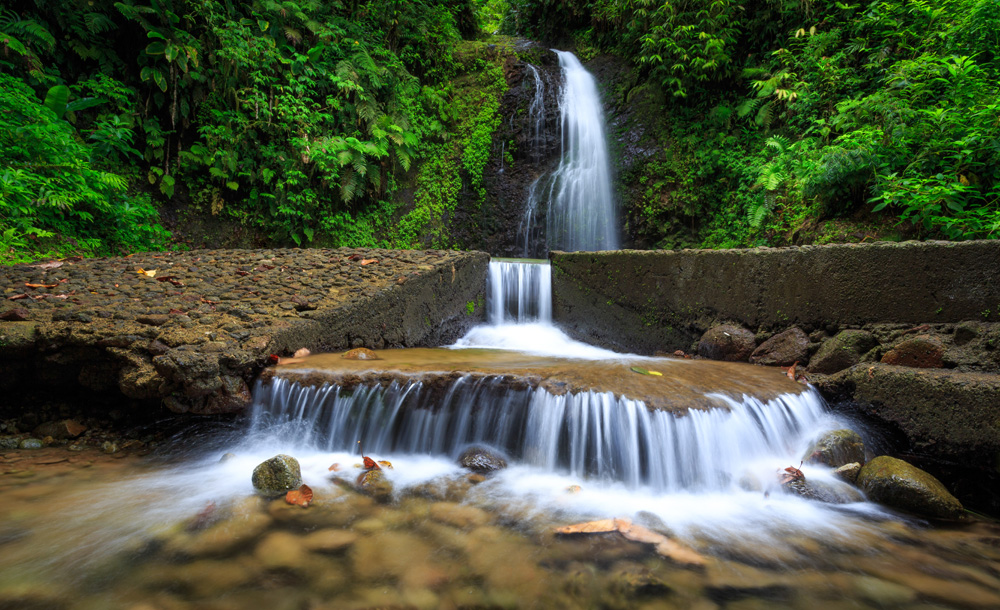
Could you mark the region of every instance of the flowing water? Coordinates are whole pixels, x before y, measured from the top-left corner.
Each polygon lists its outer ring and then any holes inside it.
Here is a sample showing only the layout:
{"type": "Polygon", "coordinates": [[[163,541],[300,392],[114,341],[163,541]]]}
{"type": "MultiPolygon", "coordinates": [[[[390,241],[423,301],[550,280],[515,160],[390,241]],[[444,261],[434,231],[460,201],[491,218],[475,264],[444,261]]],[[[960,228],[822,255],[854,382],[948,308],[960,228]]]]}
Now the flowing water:
{"type": "MultiPolygon", "coordinates": [[[[848,425],[827,409],[817,392],[788,380],[780,371],[742,364],[655,358],[619,354],[571,340],[552,323],[549,266],[538,262],[493,261],[488,274],[488,321],[448,348],[384,351],[380,361],[345,361],[337,355],[318,355],[284,367],[255,388],[253,407],[239,426],[176,439],[148,459],[58,448],[0,453],[0,608],[175,610],[264,608],[321,610],[347,608],[847,608],[1000,608],[1000,527],[985,519],[934,527],[872,503],[821,465],[804,465],[802,470],[824,502],[793,493],[778,481],[784,467],[798,465],[818,434],[848,425]],[[295,456],[316,497],[308,509],[256,496],[250,481],[254,466],[279,452],[295,456]],[[663,535],[701,559],[695,564],[615,533],[559,537],[554,530],[570,523],[613,518],[627,519],[663,535]],[[367,455],[393,463],[382,471],[393,489],[371,496],[356,490],[356,479],[364,473],[356,445],[360,439],[367,455]],[[461,452],[480,445],[506,458],[508,467],[486,477],[472,475],[455,462],[461,452]]],[[[590,180],[606,162],[606,152],[587,151],[602,128],[593,80],[570,54],[559,54],[566,75],[563,116],[566,151],[557,198],[586,199],[605,188],[590,180]]],[[[618,242],[606,228],[614,212],[585,210],[582,217],[553,215],[559,247],[612,247],[618,242]]]]}

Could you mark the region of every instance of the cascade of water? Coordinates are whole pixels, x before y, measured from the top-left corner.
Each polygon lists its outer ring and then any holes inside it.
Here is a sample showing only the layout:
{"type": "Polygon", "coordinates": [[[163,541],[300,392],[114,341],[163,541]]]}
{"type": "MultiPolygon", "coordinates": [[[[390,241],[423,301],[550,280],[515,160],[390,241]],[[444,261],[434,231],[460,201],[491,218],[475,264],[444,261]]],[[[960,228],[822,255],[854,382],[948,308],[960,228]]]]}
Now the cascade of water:
{"type": "Polygon", "coordinates": [[[562,158],[554,176],[553,191],[546,217],[546,238],[548,248],[568,251],[617,249],[619,245],[617,218],[611,186],[611,174],[604,128],[603,110],[595,79],[572,53],[557,51],[564,81],[560,96],[560,112],[562,147],[562,158]]]}
{"type": "Polygon", "coordinates": [[[530,64],[526,65],[532,73],[534,78],[535,93],[528,110],[528,121],[531,131],[531,135],[532,155],[536,163],[540,161],[540,156],[545,124],[545,109],[544,105],[545,85],[537,68],[530,64]]]}
{"type": "Polygon", "coordinates": [[[488,304],[488,323],[495,325],[511,322],[522,323],[532,321],[551,322],[551,271],[548,264],[493,260],[489,265],[487,282],[488,304]]]}
{"type": "Polygon", "coordinates": [[[368,452],[380,454],[405,453],[455,456],[471,443],[484,443],[501,449],[517,460],[549,470],[622,482],[631,487],[645,485],[659,491],[726,490],[749,464],[769,458],[790,459],[804,435],[815,430],[825,418],[822,399],[813,391],[797,395],[786,395],[766,403],[750,398],[738,401],[719,396],[719,402],[729,407],[677,416],[668,412],[648,410],[642,403],[604,393],[587,392],[557,396],[542,390],[514,390],[501,378],[460,378],[444,391],[415,382],[404,385],[393,383],[386,388],[361,386],[348,393],[337,386],[305,386],[279,378],[256,389],[252,413],[252,431],[272,435],[282,429],[299,444],[312,445],[323,451],[350,451],[359,438],[368,452]]]}

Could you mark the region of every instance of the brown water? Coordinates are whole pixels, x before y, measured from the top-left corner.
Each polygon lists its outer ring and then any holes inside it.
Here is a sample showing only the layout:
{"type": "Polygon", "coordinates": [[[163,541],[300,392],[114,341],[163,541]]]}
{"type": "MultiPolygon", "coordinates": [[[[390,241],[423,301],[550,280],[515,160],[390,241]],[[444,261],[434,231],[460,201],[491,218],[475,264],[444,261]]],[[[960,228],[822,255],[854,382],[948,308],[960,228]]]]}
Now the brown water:
{"type": "Polygon", "coordinates": [[[459,474],[398,490],[397,502],[385,505],[314,475],[315,503],[306,509],[233,491],[182,461],[168,466],[132,455],[47,449],[4,452],[0,465],[0,608],[44,608],[153,610],[266,608],[281,609],[399,608],[803,608],[1000,608],[1000,527],[984,520],[937,528],[891,517],[860,519],[842,535],[784,531],[780,522],[770,524],[782,545],[763,546],[736,536],[721,542],[708,536],[687,541],[708,561],[704,567],[687,567],[657,555],[651,546],[625,540],[617,534],[558,537],[552,528],[574,521],[571,508],[577,494],[562,491],[567,511],[540,511],[489,489],[493,480],[474,485],[459,474]],[[173,476],[179,484],[157,487],[173,476]]]}

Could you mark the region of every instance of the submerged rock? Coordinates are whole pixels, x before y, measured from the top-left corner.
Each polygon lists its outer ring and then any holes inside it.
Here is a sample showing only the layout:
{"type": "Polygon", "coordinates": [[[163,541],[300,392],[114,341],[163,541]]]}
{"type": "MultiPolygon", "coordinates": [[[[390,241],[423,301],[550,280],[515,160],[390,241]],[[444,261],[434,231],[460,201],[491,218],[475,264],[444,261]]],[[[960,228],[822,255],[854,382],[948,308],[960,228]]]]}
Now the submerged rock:
{"type": "Polygon", "coordinates": [[[840,429],[825,433],[806,453],[805,461],[812,463],[821,463],[836,468],[853,462],[864,463],[865,459],[865,450],[863,441],[857,433],[849,429],[840,429]]]}
{"type": "Polygon", "coordinates": [[[346,359],[357,360],[376,360],[380,359],[374,351],[367,348],[361,347],[352,349],[344,353],[342,357],[346,359]]]}
{"type": "Polygon", "coordinates": [[[52,421],[43,423],[35,428],[33,434],[43,437],[50,436],[56,439],[69,439],[78,437],[86,431],[87,427],[71,419],[66,420],[52,421]]]}
{"type": "Polygon", "coordinates": [[[468,449],[462,453],[458,460],[461,466],[479,474],[489,474],[507,468],[507,462],[505,458],[497,453],[481,446],[475,446],[468,449]]]}
{"type": "Polygon", "coordinates": [[[20,441],[18,445],[19,449],[40,449],[45,445],[41,440],[33,438],[27,438],[20,441]]]}
{"type": "Polygon", "coordinates": [[[254,470],[252,476],[252,482],[256,491],[262,495],[269,497],[276,497],[284,494],[288,491],[299,487],[302,483],[300,466],[296,458],[283,454],[279,454],[258,465],[254,470]]]}
{"type": "Polygon", "coordinates": [[[790,366],[797,362],[802,363],[806,362],[808,358],[808,350],[809,338],[800,328],[793,327],[772,337],[764,342],[754,350],[750,357],[750,363],[768,366],[790,366]]]}
{"type": "Polygon", "coordinates": [[[951,495],[940,481],[928,473],[904,461],[886,456],[880,456],[867,463],[858,474],[857,484],[872,500],[909,512],[928,517],[946,519],[956,519],[962,516],[964,509],[961,503],[951,495]]]}
{"type": "Polygon", "coordinates": [[[848,329],[840,332],[835,336],[822,344],[810,362],[809,371],[814,373],[831,374],[848,368],[858,363],[862,356],[878,344],[873,334],[867,331],[854,329],[848,329]]]}
{"type": "Polygon", "coordinates": [[[844,504],[864,501],[864,496],[857,489],[843,483],[822,481],[814,479],[808,479],[791,482],[785,485],[785,489],[790,492],[810,499],[832,504],[844,504]]]}
{"type": "Polygon", "coordinates": [[[895,346],[882,357],[881,362],[885,364],[918,368],[943,368],[944,344],[938,339],[929,335],[921,335],[903,341],[895,346]]]}
{"type": "Polygon", "coordinates": [[[360,476],[358,480],[358,488],[363,492],[370,496],[378,502],[382,503],[386,503],[392,500],[393,488],[392,484],[385,476],[383,470],[369,470],[360,476]]]}
{"type": "Polygon", "coordinates": [[[731,361],[746,361],[754,350],[755,346],[755,335],[748,330],[731,325],[718,325],[705,332],[698,345],[698,355],[714,360],[731,361]]]}

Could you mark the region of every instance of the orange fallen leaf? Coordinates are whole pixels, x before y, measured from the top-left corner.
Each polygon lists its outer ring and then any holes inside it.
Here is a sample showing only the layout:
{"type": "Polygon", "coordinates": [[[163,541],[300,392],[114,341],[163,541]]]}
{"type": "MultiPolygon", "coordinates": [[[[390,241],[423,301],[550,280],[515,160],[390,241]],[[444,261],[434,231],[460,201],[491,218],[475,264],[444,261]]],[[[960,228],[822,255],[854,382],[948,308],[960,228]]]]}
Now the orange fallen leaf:
{"type": "Polygon", "coordinates": [[[361,261],[361,265],[366,265],[376,263],[379,261],[376,259],[362,259],[361,261]]]}
{"type": "Polygon", "coordinates": [[[136,269],[137,274],[144,275],[151,278],[155,277],[157,270],[146,270],[141,267],[136,269]]]}
{"type": "Polygon", "coordinates": [[[578,485],[572,485],[568,487],[564,490],[568,493],[578,493],[580,492],[582,488],[578,485]]]}
{"type": "Polygon", "coordinates": [[[796,374],[795,370],[798,363],[798,361],[796,361],[786,370],[786,374],[791,380],[796,381],[796,374]]]}
{"type": "Polygon", "coordinates": [[[791,466],[784,469],[784,472],[781,476],[781,484],[784,485],[797,481],[804,481],[805,479],[804,473],[800,469],[802,464],[800,461],[800,467],[798,468],[791,466]]]}
{"type": "Polygon", "coordinates": [[[31,288],[53,288],[58,286],[58,284],[51,284],[29,283],[25,283],[25,286],[31,288]]]}
{"type": "Polygon", "coordinates": [[[556,532],[560,534],[580,534],[617,532],[627,539],[633,541],[653,545],[657,553],[662,556],[684,564],[696,566],[704,566],[706,562],[705,558],[694,550],[670,539],[666,536],[642,526],[633,524],[628,519],[605,519],[556,528],[556,532]]]}
{"type": "Polygon", "coordinates": [[[556,529],[556,533],[563,534],[592,533],[604,533],[618,531],[618,525],[615,519],[604,519],[601,520],[585,522],[561,527],[556,529]]]}
{"type": "Polygon", "coordinates": [[[376,463],[384,468],[393,469],[393,465],[389,461],[385,460],[380,460],[376,463]]]}
{"type": "Polygon", "coordinates": [[[367,470],[379,470],[381,469],[378,463],[374,460],[367,456],[363,456],[364,468],[367,470]]]}
{"type": "Polygon", "coordinates": [[[305,508],[309,506],[313,499],[313,492],[309,486],[302,484],[299,489],[287,492],[285,500],[288,504],[297,505],[305,508]]]}
{"type": "Polygon", "coordinates": [[[341,470],[342,466],[338,463],[334,463],[327,469],[330,471],[337,472],[341,470]]]}

